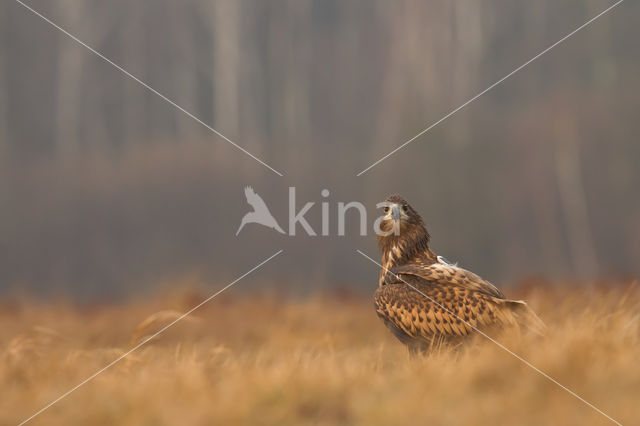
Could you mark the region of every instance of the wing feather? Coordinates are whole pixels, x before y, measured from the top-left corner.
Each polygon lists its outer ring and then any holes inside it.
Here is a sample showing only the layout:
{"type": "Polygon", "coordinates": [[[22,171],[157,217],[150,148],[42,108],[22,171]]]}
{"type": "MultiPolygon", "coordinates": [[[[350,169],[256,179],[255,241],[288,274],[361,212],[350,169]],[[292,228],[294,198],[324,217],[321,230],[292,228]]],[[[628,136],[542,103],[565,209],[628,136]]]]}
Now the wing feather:
{"type": "Polygon", "coordinates": [[[378,314],[383,320],[406,334],[405,338],[428,342],[436,338],[456,338],[470,334],[474,328],[498,325],[509,325],[517,323],[510,309],[505,309],[508,301],[494,286],[476,275],[452,265],[409,265],[393,268],[385,279],[385,284],[376,291],[375,300],[378,314]]]}
{"type": "Polygon", "coordinates": [[[429,282],[433,282],[443,284],[452,284],[499,298],[504,299],[504,295],[494,285],[471,272],[453,265],[437,263],[433,264],[426,264],[414,263],[395,267],[387,272],[387,277],[393,282],[402,281],[394,276],[411,275],[422,278],[429,282]]]}

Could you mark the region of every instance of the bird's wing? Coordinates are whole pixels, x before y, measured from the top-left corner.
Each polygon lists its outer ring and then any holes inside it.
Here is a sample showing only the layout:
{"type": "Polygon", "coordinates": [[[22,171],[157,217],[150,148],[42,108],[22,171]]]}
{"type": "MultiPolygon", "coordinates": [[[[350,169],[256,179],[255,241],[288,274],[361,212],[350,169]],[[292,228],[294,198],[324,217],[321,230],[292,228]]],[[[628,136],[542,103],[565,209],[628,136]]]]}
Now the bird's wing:
{"type": "Polygon", "coordinates": [[[460,268],[453,264],[445,264],[441,263],[427,264],[414,263],[395,267],[386,272],[385,283],[402,282],[403,277],[408,276],[413,276],[422,278],[428,282],[459,286],[467,289],[494,297],[503,299],[506,297],[494,285],[475,274],[467,270],[460,268]]]}
{"type": "Polygon", "coordinates": [[[427,274],[427,278],[420,275],[403,272],[399,273],[403,281],[388,282],[377,290],[375,296],[376,309],[379,316],[413,338],[430,340],[437,336],[449,337],[464,336],[471,333],[474,328],[517,324],[517,316],[512,312],[511,301],[491,295],[489,291],[483,291],[483,285],[463,285],[471,280],[466,274],[441,272],[442,277],[434,270],[432,275],[427,274]]]}
{"type": "Polygon", "coordinates": [[[253,207],[255,212],[264,211],[269,211],[263,199],[255,192],[251,186],[247,186],[245,189],[245,195],[248,203],[253,207]]]}

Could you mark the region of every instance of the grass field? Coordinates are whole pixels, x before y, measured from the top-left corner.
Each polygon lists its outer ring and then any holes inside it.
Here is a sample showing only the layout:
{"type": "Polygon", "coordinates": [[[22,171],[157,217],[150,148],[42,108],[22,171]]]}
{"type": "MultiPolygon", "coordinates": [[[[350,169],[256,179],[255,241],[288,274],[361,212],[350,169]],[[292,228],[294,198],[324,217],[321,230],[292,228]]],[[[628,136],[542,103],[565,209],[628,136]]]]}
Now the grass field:
{"type": "MultiPolygon", "coordinates": [[[[342,293],[285,301],[277,297],[242,295],[229,291],[214,300],[32,420],[30,424],[55,425],[88,424],[94,425],[317,424],[321,425],[458,424],[612,424],[609,420],[489,341],[479,341],[457,354],[443,352],[413,359],[376,318],[371,299],[342,293]]],[[[128,350],[133,345],[206,297],[206,292],[189,290],[141,301],[118,304],[85,306],[62,303],[3,302],[0,306],[0,424],[17,424],[128,350]]],[[[549,327],[545,339],[502,337],[502,343],[623,424],[640,424],[640,289],[634,284],[581,290],[530,286],[526,289],[507,291],[509,296],[526,298],[549,327]]]]}

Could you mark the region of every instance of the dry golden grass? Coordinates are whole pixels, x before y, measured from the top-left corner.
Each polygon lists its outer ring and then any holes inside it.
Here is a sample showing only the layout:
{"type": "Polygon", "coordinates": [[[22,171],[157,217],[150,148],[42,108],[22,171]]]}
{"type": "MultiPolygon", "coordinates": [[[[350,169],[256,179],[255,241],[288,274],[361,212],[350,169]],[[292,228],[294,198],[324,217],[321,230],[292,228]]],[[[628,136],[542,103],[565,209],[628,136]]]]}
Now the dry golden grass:
{"type": "MultiPolygon", "coordinates": [[[[223,294],[196,312],[191,320],[181,322],[34,419],[31,424],[54,425],[87,424],[97,425],[314,424],[365,425],[412,424],[611,424],[607,419],[490,342],[478,342],[458,355],[444,352],[412,359],[375,316],[370,298],[319,296],[301,301],[282,301],[275,297],[230,296],[223,294]]],[[[133,302],[117,305],[81,307],[63,303],[50,304],[22,303],[0,305],[0,385],[0,424],[17,424],[166,324],[207,295],[188,291],[147,302],[133,302]]],[[[547,338],[537,340],[502,337],[504,344],[623,424],[640,424],[640,291],[636,286],[607,289],[576,290],[530,289],[525,296],[549,326],[547,338]]]]}

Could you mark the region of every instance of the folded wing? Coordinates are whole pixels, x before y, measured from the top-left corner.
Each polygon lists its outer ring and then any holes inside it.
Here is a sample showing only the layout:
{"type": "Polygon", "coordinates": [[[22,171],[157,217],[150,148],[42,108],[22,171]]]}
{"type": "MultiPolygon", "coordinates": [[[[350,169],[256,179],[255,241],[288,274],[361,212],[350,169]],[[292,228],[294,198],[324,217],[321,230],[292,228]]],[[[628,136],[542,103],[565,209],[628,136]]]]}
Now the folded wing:
{"type": "Polygon", "coordinates": [[[517,325],[524,319],[531,320],[531,314],[539,322],[538,326],[542,323],[524,302],[507,300],[501,292],[489,282],[470,272],[452,265],[438,264],[429,265],[413,264],[392,268],[385,277],[385,284],[376,291],[375,298],[377,313],[400,340],[406,342],[412,339],[429,342],[436,338],[455,338],[469,335],[476,329],[517,325]]]}
{"type": "Polygon", "coordinates": [[[392,268],[388,271],[384,281],[397,282],[402,282],[402,277],[413,276],[424,279],[428,282],[459,286],[495,297],[504,299],[506,297],[494,285],[475,274],[467,270],[458,267],[452,264],[435,263],[431,264],[413,263],[392,268]]]}

